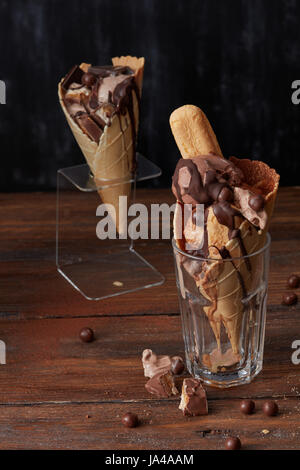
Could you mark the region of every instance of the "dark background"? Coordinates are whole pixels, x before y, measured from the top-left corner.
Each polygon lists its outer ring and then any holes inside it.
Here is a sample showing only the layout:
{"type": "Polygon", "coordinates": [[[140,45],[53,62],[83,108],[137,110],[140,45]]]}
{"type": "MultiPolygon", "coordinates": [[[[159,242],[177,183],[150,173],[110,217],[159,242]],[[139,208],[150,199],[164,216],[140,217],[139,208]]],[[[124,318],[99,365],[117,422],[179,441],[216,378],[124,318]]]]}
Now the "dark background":
{"type": "Polygon", "coordinates": [[[84,61],[100,65],[107,64],[114,55],[130,55],[145,56],[146,62],[138,149],[162,168],[163,176],[152,184],[168,186],[179,154],[169,128],[168,119],[173,109],[187,103],[199,105],[208,115],[225,156],[233,155],[261,159],[277,169],[281,174],[281,185],[299,184],[300,160],[300,141],[299,137],[300,107],[291,103],[291,83],[300,77],[300,2],[295,0],[84,0],[0,0],[0,78],[7,83],[7,105],[0,105],[0,131],[1,157],[0,190],[8,191],[56,188],[56,169],[84,162],[84,158],[76,144],[58,103],[57,94],[57,83],[73,64],[84,61]]]}

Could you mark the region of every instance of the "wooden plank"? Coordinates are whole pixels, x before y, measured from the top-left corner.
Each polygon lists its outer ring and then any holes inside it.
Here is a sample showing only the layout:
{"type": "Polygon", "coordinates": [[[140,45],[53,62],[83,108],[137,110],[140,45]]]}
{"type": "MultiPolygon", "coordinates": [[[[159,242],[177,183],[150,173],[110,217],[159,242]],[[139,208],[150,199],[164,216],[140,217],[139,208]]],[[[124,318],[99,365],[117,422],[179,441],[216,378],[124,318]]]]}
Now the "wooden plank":
{"type": "Polygon", "coordinates": [[[243,416],[239,409],[240,401],[232,399],[224,401],[209,400],[209,415],[191,418],[184,417],[178,407],[178,401],[127,403],[117,403],[23,406],[8,406],[0,408],[0,449],[85,449],[126,450],[151,449],[216,450],[223,449],[226,437],[231,435],[239,436],[244,450],[299,449],[300,428],[299,421],[299,399],[279,400],[280,413],[277,417],[267,418],[262,413],[263,400],[256,400],[256,413],[250,416],[243,416]],[[140,419],[140,426],[132,429],[124,428],[120,418],[129,411],[137,413],[140,419]],[[270,431],[264,435],[263,431],[270,431]]]}
{"type": "MultiPolygon", "coordinates": [[[[179,316],[165,316],[112,317],[6,321],[2,320],[0,337],[7,344],[7,364],[0,366],[0,404],[95,402],[153,400],[144,387],[146,382],[141,363],[142,350],[149,347],[159,354],[183,355],[183,341],[181,335],[181,326],[179,316]],[[93,343],[82,343],[77,336],[83,326],[89,326],[95,331],[96,339],[93,343]]],[[[292,308],[289,312],[277,312],[269,314],[266,335],[265,360],[263,372],[250,385],[224,390],[209,388],[208,394],[211,399],[223,399],[253,396],[258,397],[297,397],[300,393],[300,381],[299,366],[291,364],[291,344],[296,339],[300,339],[300,318],[292,308]]]]}
{"type": "MultiPolygon", "coordinates": [[[[0,219],[0,253],[1,257],[0,270],[1,294],[0,312],[14,313],[27,318],[103,315],[114,315],[178,313],[178,304],[171,247],[169,240],[147,241],[140,241],[137,245],[139,252],[165,276],[167,282],[162,286],[96,302],[88,301],[77,292],[57,273],[55,263],[55,193],[36,193],[25,195],[20,194],[10,195],[1,194],[0,219]]],[[[300,213],[296,210],[299,188],[283,188],[280,192],[271,228],[271,233],[273,238],[269,290],[269,310],[280,308],[282,294],[285,290],[286,279],[290,273],[300,271],[300,213]]],[[[76,208],[74,220],[67,229],[67,233],[72,239],[75,246],[82,245],[90,246],[92,240],[87,237],[87,227],[85,223],[86,205],[85,195],[79,193],[70,195],[65,204],[71,208],[76,208]]],[[[138,200],[156,203],[166,201],[171,203],[173,198],[169,190],[140,190],[138,200]]],[[[96,220],[93,219],[93,237],[96,220]]]]}

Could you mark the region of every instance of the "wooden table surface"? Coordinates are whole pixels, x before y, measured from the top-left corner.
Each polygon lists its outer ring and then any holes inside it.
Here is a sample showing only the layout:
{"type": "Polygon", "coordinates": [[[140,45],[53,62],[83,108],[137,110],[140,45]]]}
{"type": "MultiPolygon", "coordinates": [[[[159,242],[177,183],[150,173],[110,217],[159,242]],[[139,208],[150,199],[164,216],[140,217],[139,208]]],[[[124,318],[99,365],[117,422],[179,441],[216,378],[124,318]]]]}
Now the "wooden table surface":
{"type": "MultiPolygon", "coordinates": [[[[300,449],[300,367],[291,363],[292,342],[300,338],[300,303],[292,307],[281,306],[281,299],[288,275],[294,272],[300,274],[300,188],[281,188],[271,226],[272,242],[264,370],[251,384],[226,390],[207,388],[209,415],[186,419],[178,408],[178,398],[156,399],[146,392],[141,360],[142,349],[149,347],[159,354],[183,354],[183,344],[170,240],[143,242],[141,246],[142,253],[167,279],[162,286],[99,301],[88,301],[58,274],[55,264],[55,209],[56,197],[55,193],[0,194],[0,267],[0,339],[6,342],[7,364],[0,366],[0,449],[222,449],[227,435],[239,435],[245,449],[300,449]],[[262,403],[269,398],[275,398],[281,411],[277,417],[267,418],[262,414],[262,403]],[[247,397],[255,399],[257,410],[253,416],[244,416],[239,412],[240,399],[247,397]],[[124,428],[121,423],[121,416],[128,411],[138,413],[141,425],[134,429],[124,428]],[[77,336],[83,326],[93,327],[97,339],[91,343],[82,343],[77,336]]],[[[76,206],[77,216],[72,229],[76,231],[77,240],[87,243],[84,226],[86,203],[80,194],[72,195],[69,203],[76,206]]],[[[138,192],[138,200],[152,202],[174,202],[169,190],[140,190],[138,192]]]]}

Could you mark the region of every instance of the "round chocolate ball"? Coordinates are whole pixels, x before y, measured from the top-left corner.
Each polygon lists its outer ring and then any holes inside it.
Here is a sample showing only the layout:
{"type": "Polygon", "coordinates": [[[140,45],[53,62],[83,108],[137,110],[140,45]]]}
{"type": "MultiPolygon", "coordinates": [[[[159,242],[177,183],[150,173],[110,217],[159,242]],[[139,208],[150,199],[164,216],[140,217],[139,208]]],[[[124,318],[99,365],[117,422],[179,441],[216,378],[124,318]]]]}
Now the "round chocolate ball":
{"type": "Polygon", "coordinates": [[[96,76],[91,73],[88,72],[83,74],[81,80],[82,84],[88,87],[92,87],[93,85],[96,81],[96,76]]]}
{"type": "Polygon", "coordinates": [[[171,371],[174,375],[178,375],[182,374],[185,368],[185,367],[184,363],[181,357],[178,357],[176,356],[172,358],[171,365],[171,371]]]}
{"type": "Polygon", "coordinates": [[[138,424],[138,417],[136,414],[129,412],[122,417],[122,421],[123,425],[129,428],[132,428],[137,426],[138,424]]]}
{"type": "Polygon", "coordinates": [[[253,413],[255,409],[255,405],[254,401],[249,399],[246,399],[241,402],[240,407],[241,412],[246,415],[249,415],[253,413]]]}
{"type": "Polygon", "coordinates": [[[241,442],[239,438],[237,437],[228,437],[225,442],[225,449],[228,450],[240,450],[241,448],[241,442]]]}
{"type": "Polygon", "coordinates": [[[79,334],[80,339],[84,342],[92,342],[94,339],[94,333],[92,329],[87,327],[83,328],[82,328],[79,334]]]}
{"type": "Polygon", "coordinates": [[[293,275],[289,276],[287,283],[288,287],[293,288],[297,288],[299,286],[300,280],[299,276],[292,274],[293,275]]]}
{"type": "Polygon", "coordinates": [[[249,199],[249,206],[256,212],[257,212],[261,211],[264,207],[264,199],[261,195],[257,194],[252,196],[249,199]]]}
{"type": "Polygon", "coordinates": [[[277,403],[271,400],[267,400],[263,405],[263,411],[265,415],[270,417],[272,416],[276,416],[278,413],[278,407],[277,403]]]}
{"type": "Polygon", "coordinates": [[[223,187],[218,196],[218,201],[222,202],[227,201],[229,202],[233,200],[233,194],[231,190],[226,186],[224,187],[223,187]]]}
{"type": "Polygon", "coordinates": [[[282,303],[285,305],[293,305],[297,303],[298,298],[296,294],[294,293],[285,293],[282,298],[282,303]]]}

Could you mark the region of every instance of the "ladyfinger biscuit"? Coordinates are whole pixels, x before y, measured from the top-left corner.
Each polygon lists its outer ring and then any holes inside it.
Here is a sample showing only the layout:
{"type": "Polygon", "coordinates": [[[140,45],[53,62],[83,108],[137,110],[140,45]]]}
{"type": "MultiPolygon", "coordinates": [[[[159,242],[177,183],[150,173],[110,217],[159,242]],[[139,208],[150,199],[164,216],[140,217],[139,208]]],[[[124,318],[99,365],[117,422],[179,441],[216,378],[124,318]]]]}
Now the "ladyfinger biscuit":
{"type": "Polygon", "coordinates": [[[199,155],[207,155],[211,153],[223,157],[221,150],[214,132],[204,112],[199,108],[193,105],[185,105],[173,111],[170,117],[170,124],[174,138],[183,158],[192,158],[199,155]]]}

